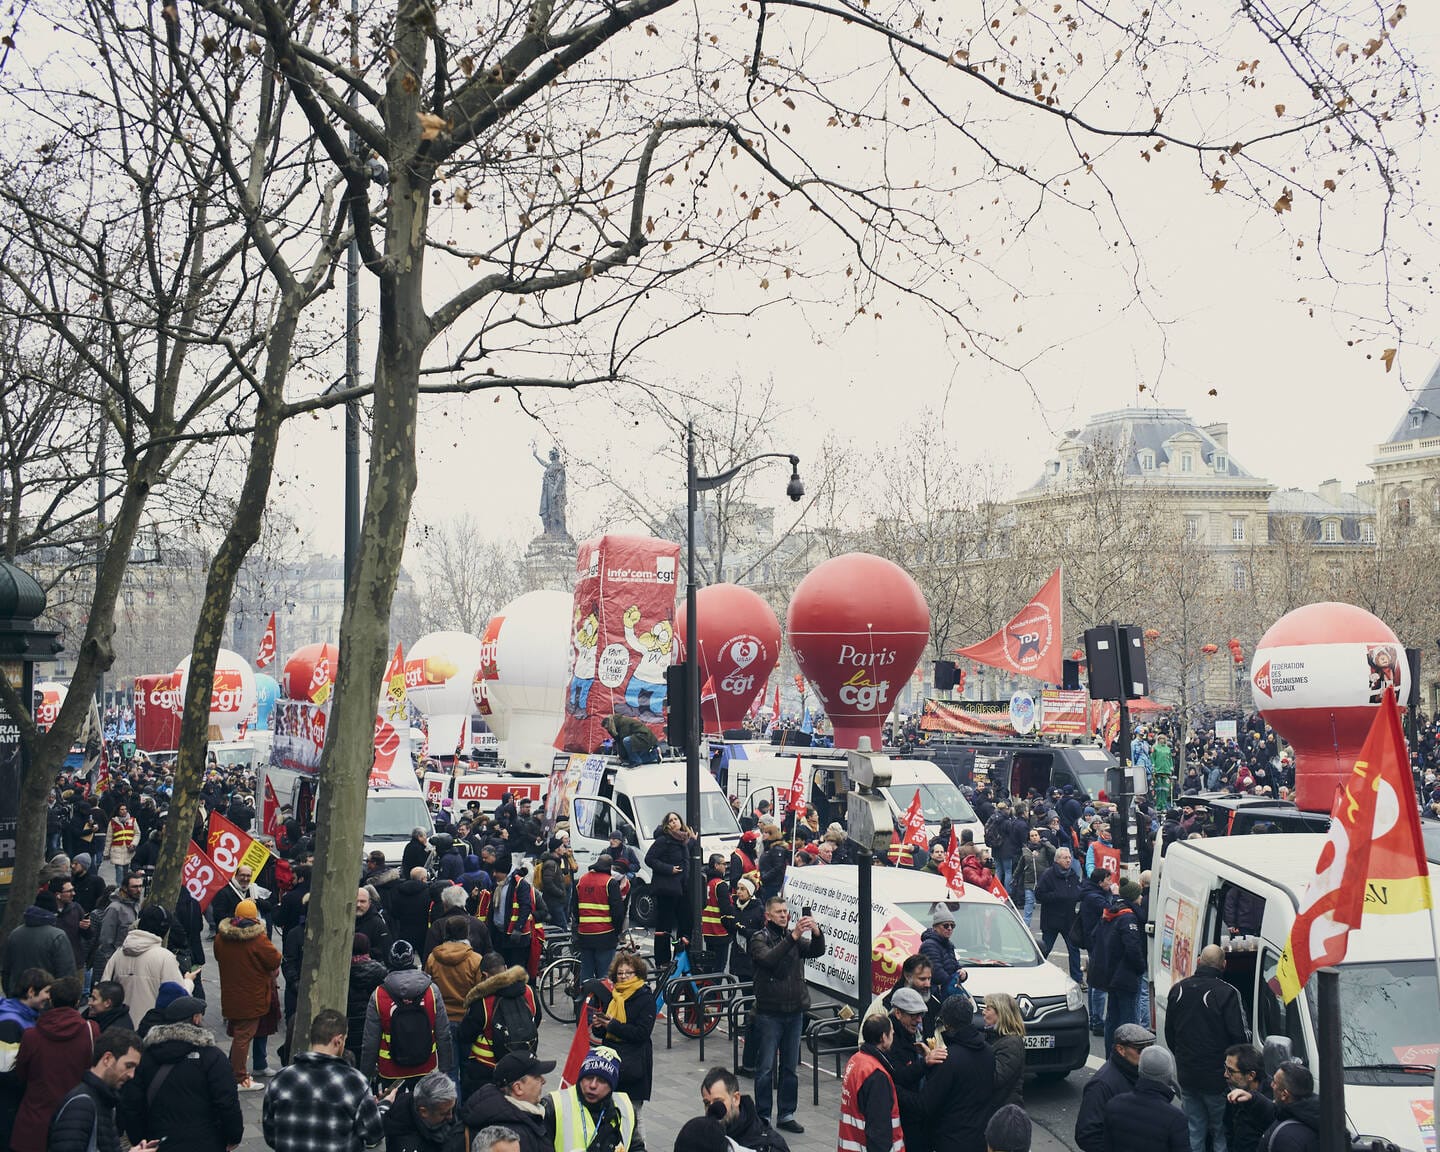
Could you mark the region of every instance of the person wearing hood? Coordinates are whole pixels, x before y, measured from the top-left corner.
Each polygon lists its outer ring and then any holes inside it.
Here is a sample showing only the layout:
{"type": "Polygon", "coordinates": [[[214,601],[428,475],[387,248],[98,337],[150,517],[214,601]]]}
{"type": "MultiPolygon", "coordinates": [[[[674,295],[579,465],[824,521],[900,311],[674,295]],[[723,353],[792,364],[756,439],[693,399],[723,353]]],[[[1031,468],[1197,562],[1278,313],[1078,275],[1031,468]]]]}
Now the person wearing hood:
{"type": "Polygon", "coordinates": [[[410,871],[408,877],[395,885],[391,894],[389,904],[389,921],[393,927],[396,938],[408,941],[417,953],[423,953],[429,924],[429,912],[431,897],[428,873],[423,867],[417,866],[410,871]]]}
{"type": "MultiPolygon", "coordinates": [[[[281,954],[269,939],[254,901],[242,900],[235,910],[235,915],[220,922],[213,948],[220,976],[221,1008],[231,1037],[230,1056],[233,1077],[240,1090],[255,1090],[263,1088],[252,1080],[248,1070],[251,1044],[261,1032],[263,1023],[269,1023],[267,1036],[275,1031],[276,978],[282,962],[281,954]]],[[[257,1046],[255,1059],[262,1072],[265,1060],[263,1048],[257,1046]]]]}
{"type": "Polygon", "coordinates": [[[1175,1094],[1173,1057],[1166,1049],[1152,1045],[1140,1056],[1137,1081],[1133,1090],[1114,1097],[1105,1104],[1103,1119],[1107,1152],[1132,1152],[1138,1148],[1149,1152],[1191,1152],[1186,1116],[1172,1101],[1175,1094]]]}
{"type": "Polygon", "coordinates": [[[1320,1146],[1319,1130],[1321,1121],[1320,1101],[1314,1090],[1313,1073],[1297,1061],[1288,1061],[1277,1069],[1272,1079],[1274,1106],[1274,1119],[1260,1139],[1257,1152],[1317,1152],[1320,1146]]]}
{"type": "Polygon", "coordinates": [[[451,919],[460,919],[465,923],[469,942],[476,953],[481,956],[491,950],[489,932],[482,920],[469,914],[466,908],[466,888],[450,884],[441,891],[439,907],[426,933],[421,956],[426,962],[435,948],[445,940],[446,926],[451,919]]]}
{"type": "Polygon", "coordinates": [[[181,972],[176,956],[165,947],[164,937],[169,930],[169,917],[159,905],[148,907],[141,913],[136,927],[126,936],[120,949],[110,959],[101,975],[103,980],[118,982],[124,989],[124,1001],[129,1007],[132,1018],[142,1017],[153,1008],[160,985],[167,981],[183,983],[187,989],[193,988],[193,983],[181,972]]]}
{"type": "Polygon", "coordinates": [[[457,1114],[457,1092],[454,1082],[445,1074],[437,1071],[426,1074],[410,1084],[396,1086],[380,1105],[387,1152],[466,1152],[466,1131],[457,1114]]]}
{"type": "Polygon", "coordinates": [[[984,1126],[989,1117],[994,1078],[994,1054],[975,1025],[974,1002],[964,993],[947,997],[941,1007],[940,1026],[946,1053],[944,1060],[931,1068],[923,1086],[921,1096],[931,1135],[933,1152],[986,1152],[984,1126]]]}
{"type": "Polygon", "coordinates": [[[133,1079],[121,1089],[118,1120],[132,1144],[144,1139],[169,1140],[191,1152],[221,1152],[240,1143],[245,1132],[237,1088],[227,1058],[216,1045],[213,1034],[203,1027],[205,1002],[183,995],[166,1005],[163,1022],[153,1027],[145,1038],[142,1056],[133,1079]]]}
{"type": "Polygon", "coordinates": [[[721,1118],[727,1136],[734,1146],[756,1152],[789,1152],[788,1145],[783,1135],[760,1116],[752,1097],[741,1093],[739,1080],[729,1069],[721,1066],[710,1069],[701,1084],[701,1097],[708,1110],[723,1108],[725,1114],[721,1118]]]}
{"type": "Polygon", "coordinates": [[[133,873],[125,879],[124,884],[116,889],[96,928],[96,944],[92,959],[92,970],[98,976],[103,977],[109,961],[138,922],[143,894],[143,876],[133,873]]]}
{"type": "Polygon", "coordinates": [[[519,1139],[520,1152],[553,1152],[553,1143],[546,1141],[543,1101],[545,1076],[556,1069],[555,1061],[542,1061],[527,1053],[512,1053],[505,1056],[495,1065],[492,1082],[483,1085],[465,1099],[460,1111],[460,1119],[469,1130],[478,1131],[491,1126],[500,1126],[512,1130],[519,1139]]]}
{"type": "Polygon", "coordinates": [[[36,902],[27,907],[22,925],[11,932],[0,955],[0,967],[4,974],[3,984],[5,995],[12,998],[20,995],[22,977],[32,969],[42,969],[56,978],[70,975],[76,971],[74,953],[69,939],[63,930],[56,926],[57,915],[54,895],[47,891],[36,895],[36,902]]]}
{"type": "Polygon", "coordinates": [[[49,988],[53,981],[49,973],[39,969],[28,969],[19,975],[20,995],[0,1000],[0,1148],[9,1148],[12,1130],[23,1092],[23,1086],[15,1071],[20,1045],[26,1032],[33,1028],[39,1016],[49,1005],[49,988]]]}
{"type": "Polygon", "coordinates": [[[465,1014],[456,1033],[457,1048],[456,1057],[461,1069],[462,1092],[467,1097],[480,1086],[491,1082],[498,1060],[507,1054],[497,1051],[494,1030],[501,998],[521,1000],[530,1015],[538,1020],[539,1010],[524,967],[507,965],[500,953],[490,952],[481,959],[481,980],[465,996],[465,1014]]]}
{"type": "Polygon", "coordinates": [[[15,1067],[16,1078],[25,1086],[10,1142],[11,1152],[45,1152],[49,1125],[57,1107],[66,1094],[80,1082],[92,1065],[94,1043],[99,1031],[76,1009],[83,995],[81,977],[69,976],[50,984],[50,1006],[23,1035],[15,1067]]]}
{"type": "Polygon", "coordinates": [[[352,951],[347,993],[347,1014],[348,1028],[345,1047],[355,1061],[359,1059],[367,1010],[374,993],[384,980],[388,971],[385,965],[373,960],[369,939],[362,933],[354,933],[352,940],[352,951]]]}
{"type": "Polygon", "coordinates": [[[416,954],[407,941],[397,940],[392,946],[387,962],[389,973],[374,993],[367,1006],[359,1069],[369,1081],[379,1077],[382,1082],[417,1079],[438,1070],[449,1075],[455,1067],[454,1049],[443,997],[428,975],[416,967],[416,954]],[[397,1013],[408,1011],[415,1005],[424,1013],[429,1027],[428,1046],[428,1051],[406,1051],[408,1043],[393,1026],[397,1013]]]}
{"type": "Polygon", "coordinates": [[[1081,1152],[1106,1152],[1105,1109],[1111,1098],[1133,1091],[1139,1076],[1139,1061],[1145,1050],[1155,1043],[1155,1036],[1139,1024],[1123,1024],[1116,1030],[1113,1047],[1108,1060],[1086,1083],[1083,1090],[1074,1131],[1075,1144],[1081,1152]]]}

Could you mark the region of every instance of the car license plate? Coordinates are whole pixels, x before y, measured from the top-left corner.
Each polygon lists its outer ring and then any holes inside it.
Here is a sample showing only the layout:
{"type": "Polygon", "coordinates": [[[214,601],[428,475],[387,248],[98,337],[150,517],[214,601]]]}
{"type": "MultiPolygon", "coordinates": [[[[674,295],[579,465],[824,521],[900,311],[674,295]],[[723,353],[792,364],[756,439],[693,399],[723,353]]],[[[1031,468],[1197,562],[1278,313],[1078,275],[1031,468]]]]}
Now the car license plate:
{"type": "Polygon", "coordinates": [[[1028,1049],[1053,1049],[1056,1045],[1056,1038],[1054,1034],[1027,1034],[1024,1038],[1024,1046],[1028,1049]]]}

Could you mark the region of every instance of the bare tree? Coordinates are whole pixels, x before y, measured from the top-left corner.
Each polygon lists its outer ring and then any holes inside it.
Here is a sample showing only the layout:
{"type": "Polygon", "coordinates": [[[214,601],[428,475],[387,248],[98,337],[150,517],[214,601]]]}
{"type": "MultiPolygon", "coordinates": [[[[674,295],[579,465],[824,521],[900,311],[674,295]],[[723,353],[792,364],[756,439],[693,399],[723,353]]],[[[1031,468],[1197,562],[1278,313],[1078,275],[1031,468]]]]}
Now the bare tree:
{"type": "Polygon", "coordinates": [[[486,538],[479,522],[467,515],[432,527],[422,528],[415,543],[423,557],[425,593],[420,602],[420,626],[423,631],[452,629],[480,636],[490,617],[508,602],[527,590],[523,558],[513,546],[486,538]]]}

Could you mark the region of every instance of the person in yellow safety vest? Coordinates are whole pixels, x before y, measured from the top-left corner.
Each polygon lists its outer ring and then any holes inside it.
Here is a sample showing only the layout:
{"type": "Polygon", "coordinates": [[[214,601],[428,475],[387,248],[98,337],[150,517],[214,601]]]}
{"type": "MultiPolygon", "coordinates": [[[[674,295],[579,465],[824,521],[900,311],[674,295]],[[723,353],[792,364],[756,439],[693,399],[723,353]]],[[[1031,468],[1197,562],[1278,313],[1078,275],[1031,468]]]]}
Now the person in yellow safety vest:
{"type": "Polygon", "coordinates": [[[521,1000],[526,1010],[538,1020],[538,1010],[532,989],[528,986],[526,969],[519,966],[509,966],[500,954],[491,951],[482,958],[479,981],[465,998],[466,1012],[456,1032],[457,1057],[460,1064],[462,1099],[467,1099],[479,1086],[492,1082],[495,1065],[507,1052],[497,1051],[495,1032],[499,1001],[503,998],[521,1000]]]}
{"type": "Polygon", "coordinates": [[[888,1015],[866,1017],[861,1026],[862,1045],[847,1064],[842,1081],[837,1149],[841,1152],[906,1152],[900,1118],[899,1103],[888,1053],[894,1041],[893,1023],[888,1015]]]}
{"type": "Polygon", "coordinates": [[[629,882],[614,873],[612,856],[604,852],[573,887],[571,901],[571,922],[574,927],[572,939],[580,958],[580,984],[591,979],[604,979],[608,973],[624,923],[629,882]]]}
{"type": "Polygon", "coordinates": [[[417,1078],[437,1070],[450,1075],[456,1063],[452,1036],[442,997],[429,975],[418,969],[415,951],[408,941],[398,940],[392,945],[386,961],[389,972],[367,1005],[359,1068],[369,1081],[378,1078],[384,1083],[417,1078]]]}
{"type": "Polygon", "coordinates": [[[897,834],[886,852],[889,865],[896,867],[914,868],[914,847],[900,841],[897,834]]]}
{"type": "Polygon", "coordinates": [[[726,877],[726,860],[722,854],[711,854],[706,871],[706,894],[702,914],[702,933],[704,949],[717,957],[716,971],[725,971],[735,927],[735,912],[731,894],[731,886],[726,877]]]}
{"type": "Polygon", "coordinates": [[[123,803],[118,805],[114,817],[109,821],[108,832],[107,857],[115,869],[116,885],[123,885],[138,846],[139,834],[138,822],[129,813],[127,806],[123,803]]]}
{"type": "Polygon", "coordinates": [[[619,1056],[613,1049],[602,1046],[591,1050],[583,1060],[575,1086],[548,1093],[544,1103],[546,1136],[556,1152],[630,1152],[635,1129],[635,1116],[633,1106],[626,1094],[616,1091],[620,1069],[619,1056]]]}

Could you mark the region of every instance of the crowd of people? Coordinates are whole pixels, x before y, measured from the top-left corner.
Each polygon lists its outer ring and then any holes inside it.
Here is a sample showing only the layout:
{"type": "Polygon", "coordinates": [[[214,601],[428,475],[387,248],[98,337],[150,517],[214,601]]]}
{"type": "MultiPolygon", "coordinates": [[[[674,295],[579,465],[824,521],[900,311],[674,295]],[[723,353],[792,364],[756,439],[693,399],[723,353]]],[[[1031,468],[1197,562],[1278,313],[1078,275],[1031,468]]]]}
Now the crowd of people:
{"type": "MultiPolygon", "coordinates": [[[[263,1139],[280,1152],[377,1146],[413,1152],[644,1151],[655,1067],[656,984],[684,942],[690,830],[678,812],[665,815],[645,856],[655,908],[649,957],[630,938],[631,880],[643,863],[619,835],[588,869],[578,867],[565,822],[549,823],[539,806],[507,794],[494,811],[438,809],[433,832],[416,828],[397,867],[375,852],[359,869],[346,1010],[322,1012],[295,1034],[315,831],[286,809],[259,874],[243,866],[204,910],[184,891],[172,908],[146,898],[171,786],[166,770],[138,759],[98,795],[83,779],[61,779],[48,802],[49,857],[23,921],[0,950],[0,1145],[22,1151],[158,1147],[173,1136],[182,1147],[233,1149],[244,1137],[241,1094],[263,1091],[263,1139]],[[589,1043],[570,1086],[548,1086],[556,1064],[537,1058],[541,1019],[535,988],[545,932],[568,931],[589,1043]],[[218,1000],[225,1037],[205,1028],[206,1005],[218,1000]],[[213,949],[218,989],[204,983],[207,944],[213,949]]],[[[1297,1064],[1266,1080],[1237,1004],[1217,1011],[1212,956],[1172,991],[1164,1048],[1148,1030],[1145,932],[1149,871],[1122,881],[1114,861],[1119,812],[1065,789],[1013,798],[981,781],[967,792],[984,826],[983,844],[965,835],[959,849],[966,883],[1003,887],[1048,956],[1063,939],[1071,975],[1087,987],[1091,1029],[1103,1038],[1108,1063],[1087,1085],[1074,1137],[1082,1152],[1138,1148],[1151,1139],[1177,1149],[1288,1152],[1313,1147],[1318,1116],[1310,1074],[1297,1064]]],[[[991,993],[977,1009],[951,939],[955,915],[939,904],[898,982],[864,1012],[841,1084],[837,1146],[851,1152],[1022,1152],[1032,1137],[1024,1108],[1025,1024],[1014,998],[991,993]]],[[[844,826],[820,824],[815,808],[784,822],[764,804],[750,813],[733,800],[744,833],[735,851],[706,860],[700,947],[709,966],[753,982],[755,1002],[737,1068],[713,1067],[699,1083],[700,1115],[684,1126],[674,1147],[778,1150],[804,1129],[797,1115],[801,1039],[811,1007],[804,963],[825,953],[823,928],[783,899],[787,871],[853,862],[844,826]]],[[[1288,759],[1265,728],[1244,724],[1234,740],[1191,737],[1179,791],[1290,788],[1288,759]]],[[[253,778],[211,766],[195,828],[198,842],[212,811],[247,829],[255,820],[253,778]]],[[[1199,813],[1133,802],[1134,852],[1148,865],[1155,840],[1207,834],[1199,813]]],[[[943,825],[927,846],[896,844],[880,865],[941,872],[951,830],[943,825]]],[[[1136,733],[1134,760],[1164,773],[1178,758],[1163,725],[1136,733]]]]}

